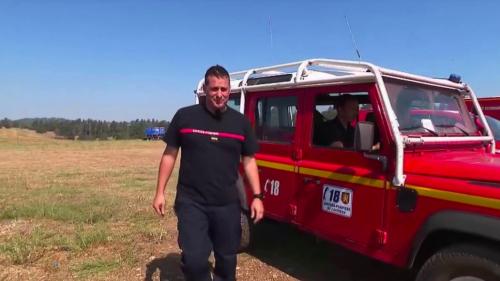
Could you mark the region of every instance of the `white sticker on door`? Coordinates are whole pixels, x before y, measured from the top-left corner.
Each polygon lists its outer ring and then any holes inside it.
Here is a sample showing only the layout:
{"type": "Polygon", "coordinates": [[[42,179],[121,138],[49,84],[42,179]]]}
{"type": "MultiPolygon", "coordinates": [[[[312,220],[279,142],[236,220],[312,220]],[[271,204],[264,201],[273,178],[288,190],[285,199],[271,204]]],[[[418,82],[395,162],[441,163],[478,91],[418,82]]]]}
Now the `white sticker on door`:
{"type": "Polygon", "coordinates": [[[322,210],[326,212],[336,214],[345,217],[352,217],[352,211],[353,191],[350,189],[336,186],[328,185],[324,185],[323,187],[322,206],[322,210]]]}

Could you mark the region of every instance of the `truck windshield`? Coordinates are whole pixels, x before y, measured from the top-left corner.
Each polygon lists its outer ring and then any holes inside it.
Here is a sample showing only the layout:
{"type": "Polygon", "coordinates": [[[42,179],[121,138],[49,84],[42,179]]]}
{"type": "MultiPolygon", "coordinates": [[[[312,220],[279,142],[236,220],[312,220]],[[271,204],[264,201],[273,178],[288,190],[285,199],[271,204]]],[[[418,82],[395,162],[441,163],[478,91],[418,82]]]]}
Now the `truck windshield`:
{"type": "Polygon", "coordinates": [[[456,90],[436,87],[388,78],[384,78],[385,84],[392,107],[397,117],[400,131],[404,135],[446,136],[478,135],[478,130],[473,120],[466,107],[463,96],[456,90]]]}

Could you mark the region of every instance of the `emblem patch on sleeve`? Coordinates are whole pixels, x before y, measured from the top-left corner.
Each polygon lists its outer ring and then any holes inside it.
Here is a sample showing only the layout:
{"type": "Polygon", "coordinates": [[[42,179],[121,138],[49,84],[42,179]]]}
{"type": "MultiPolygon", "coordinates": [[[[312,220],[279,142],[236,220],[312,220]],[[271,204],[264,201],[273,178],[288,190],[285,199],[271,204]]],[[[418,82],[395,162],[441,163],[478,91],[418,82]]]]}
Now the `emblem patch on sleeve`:
{"type": "Polygon", "coordinates": [[[323,185],[322,202],[322,210],[326,212],[331,213],[345,217],[352,217],[352,210],[353,192],[351,189],[329,185],[323,185]]]}

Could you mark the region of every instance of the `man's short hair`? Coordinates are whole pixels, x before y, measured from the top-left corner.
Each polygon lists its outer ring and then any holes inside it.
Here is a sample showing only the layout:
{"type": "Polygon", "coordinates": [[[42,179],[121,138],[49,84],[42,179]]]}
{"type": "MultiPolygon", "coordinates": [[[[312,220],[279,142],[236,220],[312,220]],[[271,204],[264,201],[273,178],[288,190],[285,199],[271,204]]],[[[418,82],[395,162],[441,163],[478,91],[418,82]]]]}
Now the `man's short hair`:
{"type": "Polygon", "coordinates": [[[218,78],[227,78],[229,82],[230,78],[230,76],[227,70],[223,67],[219,65],[214,65],[207,69],[205,76],[204,84],[207,85],[209,75],[210,76],[214,76],[218,78]]]}
{"type": "Polygon", "coordinates": [[[358,102],[357,98],[352,95],[348,94],[341,94],[338,99],[336,104],[337,106],[337,108],[343,108],[345,104],[349,101],[354,101],[358,102]]]}

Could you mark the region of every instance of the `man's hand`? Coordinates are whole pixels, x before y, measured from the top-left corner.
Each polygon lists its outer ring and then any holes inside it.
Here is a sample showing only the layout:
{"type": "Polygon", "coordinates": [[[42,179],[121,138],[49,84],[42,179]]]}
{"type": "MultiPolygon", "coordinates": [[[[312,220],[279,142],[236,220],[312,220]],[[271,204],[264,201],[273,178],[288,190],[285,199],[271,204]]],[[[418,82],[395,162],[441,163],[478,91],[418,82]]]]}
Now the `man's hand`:
{"type": "Polygon", "coordinates": [[[263,217],[264,213],[264,208],[263,203],[261,199],[253,199],[252,203],[251,204],[251,218],[252,218],[254,223],[256,223],[260,221],[263,217]]]}
{"type": "Polygon", "coordinates": [[[160,164],[158,175],[157,185],[156,190],[155,197],[153,201],[152,206],[157,214],[164,217],[165,209],[165,198],[164,194],[166,185],[171,174],[177,157],[178,149],[176,148],[171,148],[167,146],[165,150],[161,159],[160,164]]]}
{"type": "Polygon", "coordinates": [[[344,148],[344,146],[342,142],[340,141],[336,141],[334,142],[329,146],[336,148],[344,148]]]}
{"type": "MultiPolygon", "coordinates": [[[[253,194],[260,194],[261,190],[259,181],[258,168],[256,162],[255,156],[244,156],[242,160],[244,170],[247,176],[248,182],[252,190],[253,194]]],[[[254,198],[251,204],[251,217],[255,224],[262,219],[264,214],[264,208],[262,200],[258,198],[254,198]]]]}
{"type": "Polygon", "coordinates": [[[160,193],[161,194],[156,194],[155,199],[154,197],[153,203],[152,205],[156,213],[160,216],[164,216],[165,206],[165,198],[164,194],[160,193]]]}

